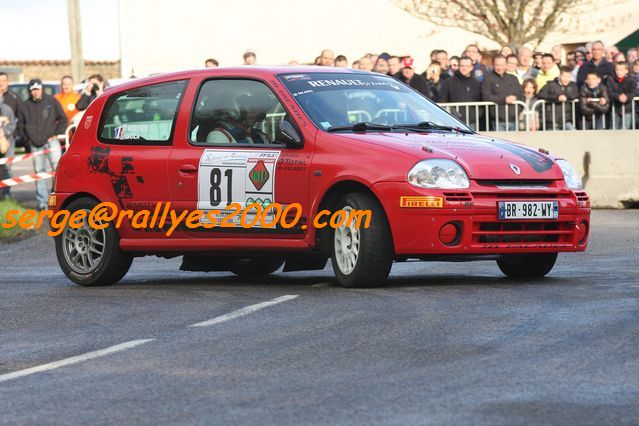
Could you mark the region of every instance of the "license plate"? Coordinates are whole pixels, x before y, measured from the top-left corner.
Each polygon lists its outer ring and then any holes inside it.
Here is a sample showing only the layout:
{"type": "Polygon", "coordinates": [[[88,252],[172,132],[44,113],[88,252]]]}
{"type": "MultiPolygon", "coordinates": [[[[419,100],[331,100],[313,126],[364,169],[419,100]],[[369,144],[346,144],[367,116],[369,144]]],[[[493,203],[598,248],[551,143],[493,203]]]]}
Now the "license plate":
{"type": "Polygon", "coordinates": [[[558,201],[499,201],[498,206],[499,220],[515,220],[538,219],[558,219],[558,201]]]}

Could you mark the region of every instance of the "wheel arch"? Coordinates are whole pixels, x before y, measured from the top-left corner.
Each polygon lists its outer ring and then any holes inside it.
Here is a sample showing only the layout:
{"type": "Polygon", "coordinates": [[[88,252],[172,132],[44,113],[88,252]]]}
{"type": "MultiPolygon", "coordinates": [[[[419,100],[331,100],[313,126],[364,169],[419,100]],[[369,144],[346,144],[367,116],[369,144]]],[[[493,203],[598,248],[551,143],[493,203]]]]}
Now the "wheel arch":
{"type": "Polygon", "coordinates": [[[83,198],[90,198],[94,200],[98,203],[100,203],[100,202],[99,198],[90,193],[86,192],[79,192],[72,195],[65,199],[63,204],[60,207],[61,210],[67,208],[69,204],[78,199],[83,198]]]}
{"type": "MultiPolygon", "coordinates": [[[[370,187],[360,182],[353,180],[344,180],[333,183],[323,195],[319,203],[315,214],[325,209],[331,210],[342,196],[348,193],[361,193],[369,195],[380,207],[388,219],[388,215],[380,199],[370,187]]],[[[314,238],[314,246],[323,253],[330,254],[330,228],[327,226],[316,231],[314,238]]]]}

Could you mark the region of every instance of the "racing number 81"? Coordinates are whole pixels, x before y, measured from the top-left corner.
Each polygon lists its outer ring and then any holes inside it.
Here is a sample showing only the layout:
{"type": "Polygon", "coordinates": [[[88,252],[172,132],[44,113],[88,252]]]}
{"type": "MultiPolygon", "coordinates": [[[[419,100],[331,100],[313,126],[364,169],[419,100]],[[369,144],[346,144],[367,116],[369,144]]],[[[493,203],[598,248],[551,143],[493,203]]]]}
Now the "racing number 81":
{"type": "MultiPolygon", "coordinates": [[[[220,168],[212,168],[210,175],[210,204],[214,207],[218,206],[221,202],[221,186],[222,174],[220,168]]],[[[228,181],[227,190],[227,203],[230,203],[232,199],[232,169],[227,169],[224,174],[228,181]]]]}

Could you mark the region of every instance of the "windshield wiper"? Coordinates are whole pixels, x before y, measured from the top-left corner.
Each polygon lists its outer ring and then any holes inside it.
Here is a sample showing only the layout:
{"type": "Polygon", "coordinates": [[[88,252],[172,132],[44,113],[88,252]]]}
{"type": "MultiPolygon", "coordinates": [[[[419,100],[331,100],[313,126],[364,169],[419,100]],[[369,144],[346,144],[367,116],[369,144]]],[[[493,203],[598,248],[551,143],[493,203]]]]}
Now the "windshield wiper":
{"type": "Polygon", "coordinates": [[[364,132],[370,130],[374,130],[389,131],[393,130],[394,126],[373,123],[367,122],[357,122],[349,126],[341,126],[331,127],[326,130],[328,132],[333,132],[337,131],[350,130],[358,132],[364,132]]]}
{"type": "Polygon", "coordinates": [[[463,128],[437,124],[430,121],[425,121],[415,124],[399,124],[393,125],[393,129],[408,129],[431,130],[438,130],[454,132],[462,133],[467,134],[473,134],[474,132],[463,128]]]}

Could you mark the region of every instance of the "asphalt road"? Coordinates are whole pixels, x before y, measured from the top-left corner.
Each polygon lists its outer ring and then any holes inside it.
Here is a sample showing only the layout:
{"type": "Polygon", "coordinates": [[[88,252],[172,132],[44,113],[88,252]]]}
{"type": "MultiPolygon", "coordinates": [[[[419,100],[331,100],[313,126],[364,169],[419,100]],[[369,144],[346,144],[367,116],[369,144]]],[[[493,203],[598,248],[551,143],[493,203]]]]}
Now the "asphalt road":
{"type": "Polygon", "coordinates": [[[179,260],[137,259],[121,285],[104,288],[81,288],[67,281],[56,264],[52,240],[44,235],[0,248],[0,424],[147,424],[170,423],[213,424],[639,424],[639,211],[594,211],[591,245],[586,254],[564,254],[547,280],[514,282],[503,278],[494,263],[396,263],[387,288],[355,290],[334,287],[330,267],[320,272],[277,274],[267,279],[246,281],[225,273],[179,273],[179,260]],[[59,361],[66,364],[53,369],[46,364],[59,361]],[[12,378],[15,371],[32,374],[12,378]],[[209,320],[208,326],[190,326],[209,320]],[[44,365],[41,371],[25,370],[44,365]]]}

